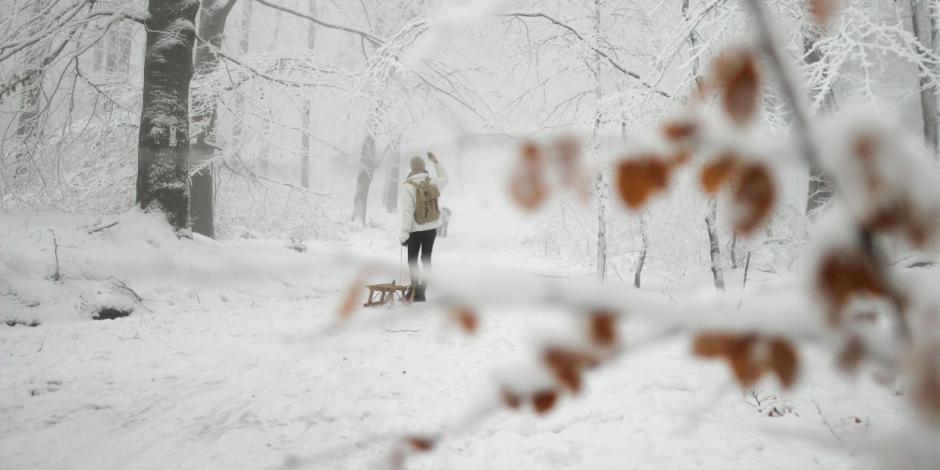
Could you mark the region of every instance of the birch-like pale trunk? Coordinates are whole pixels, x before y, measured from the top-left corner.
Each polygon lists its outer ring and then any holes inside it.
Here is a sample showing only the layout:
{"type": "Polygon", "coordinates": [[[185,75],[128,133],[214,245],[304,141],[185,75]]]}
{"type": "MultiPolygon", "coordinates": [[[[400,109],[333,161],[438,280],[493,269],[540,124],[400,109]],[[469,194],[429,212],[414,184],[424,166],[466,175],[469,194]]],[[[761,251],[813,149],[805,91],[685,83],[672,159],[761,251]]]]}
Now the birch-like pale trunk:
{"type": "MultiPolygon", "coordinates": [[[[595,183],[595,189],[597,204],[597,220],[596,275],[600,281],[606,280],[607,260],[607,219],[606,214],[607,194],[603,168],[599,168],[595,183]]],[[[602,96],[601,67],[601,58],[599,54],[600,44],[595,44],[595,51],[593,59],[592,70],[594,81],[594,92],[598,106],[602,96]]],[[[601,113],[598,107],[595,114],[592,137],[592,151],[595,158],[599,160],[599,150],[598,137],[600,129],[601,113]]],[[[600,0],[594,0],[594,29],[595,41],[599,41],[601,31],[600,0]]]]}
{"type": "MultiPolygon", "coordinates": [[[[310,138],[311,126],[312,98],[308,95],[304,100],[302,106],[301,160],[301,186],[306,189],[310,189],[310,171],[311,153],[310,138]]],[[[311,21],[307,26],[306,36],[308,50],[314,50],[316,43],[316,29],[311,21]]],[[[316,16],[317,12],[316,0],[308,0],[308,6],[309,12],[312,16],[316,16]]]]}
{"type": "Polygon", "coordinates": [[[642,245],[634,274],[634,285],[637,289],[641,287],[641,277],[647,255],[649,243],[648,234],[648,229],[645,216],[640,215],[639,220],[640,232],[642,245]]]}
{"type": "Polygon", "coordinates": [[[714,197],[708,200],[708,211],[705,219],[709,242],[709,251],[714,285],[716,289],[721,290],[725,288],[723,267],[721,259],[720,245],[718,238],[716,217],[717,213],[717,201],[714,197]]]}
{"type": "Polygon", "coordinates": [[[139,135],[136,201],[142,209],[158,209],[163,211],[171,225],[182,233],[189,229],[189,182],[188,175],[189,131],[189,88],[193,73],[193,49],[195,38],[195,19],[199,4],[188,0],[150,0],[148,9],[149,15],[146,21],[147,38],[144,63],[142,108],[139,135]]]}

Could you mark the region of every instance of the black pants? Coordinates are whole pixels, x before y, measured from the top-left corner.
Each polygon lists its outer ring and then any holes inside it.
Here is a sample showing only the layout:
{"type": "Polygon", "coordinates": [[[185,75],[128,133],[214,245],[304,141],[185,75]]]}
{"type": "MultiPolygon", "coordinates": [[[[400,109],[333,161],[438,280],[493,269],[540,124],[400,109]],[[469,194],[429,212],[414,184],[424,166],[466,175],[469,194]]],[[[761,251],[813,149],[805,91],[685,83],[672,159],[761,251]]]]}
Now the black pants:
{"type": "Polygon", "coordinates": [[[412,232],[407,242],[408,252],[408,260],[410,271],[411,284],[419,287],[416,290],[416,300],[424,300],[424,289],[426,284],[420,272],[428,273],[431,269],[431,259],[434,243],[437,233],[436,228],[431,230],[412,232]],[[418,264],[419,251],[423,269],[419,270],[418,264]]]}

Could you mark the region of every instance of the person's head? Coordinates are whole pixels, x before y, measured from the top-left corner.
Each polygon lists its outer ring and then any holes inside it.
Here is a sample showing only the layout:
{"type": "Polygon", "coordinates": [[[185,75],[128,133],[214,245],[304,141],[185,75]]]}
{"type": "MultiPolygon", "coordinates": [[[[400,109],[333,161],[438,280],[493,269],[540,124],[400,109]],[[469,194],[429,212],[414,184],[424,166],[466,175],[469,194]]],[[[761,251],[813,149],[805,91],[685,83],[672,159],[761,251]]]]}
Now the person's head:
{"type": "Polygon", "coordinates": [[[417,156],[410,158],[410,166],[412,171],[421,171],[426,169],[425,163],[423,159],[417,156]]]}

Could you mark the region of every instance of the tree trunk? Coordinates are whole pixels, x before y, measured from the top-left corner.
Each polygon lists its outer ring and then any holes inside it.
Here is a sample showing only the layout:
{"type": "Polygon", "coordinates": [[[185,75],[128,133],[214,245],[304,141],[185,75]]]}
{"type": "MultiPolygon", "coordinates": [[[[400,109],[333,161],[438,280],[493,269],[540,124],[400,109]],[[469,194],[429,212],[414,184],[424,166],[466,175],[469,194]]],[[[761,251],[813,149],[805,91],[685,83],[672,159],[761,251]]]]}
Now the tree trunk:
{"type": "MultiPolygon", "coordinates": [[[[815,164],[810,164],[806,212],[806,216],[812,216],[831,198],[832,192],[831,186],[822,169],[815,164]]],[[[810,32],[806,32],[803,39],[804,53],[808,65],[814,64],[820,62],[823,57],[822,52],[819,48],[815,47],[816,37],[816,33],[810,32]]],[[[833,97],[830,92],[824,97],[823,104],[823,109],[830,110],[833,106],[833,97]]]]}
{"type": "MultiPolygon", "coordinates": [[[[308,96],[304,100],[302,107],[302,113],[301,158],[301,187],[309,189],[310,165],[311,156],[310,141],[310,131],[312,104],[312,99],[308,96]]],[[[312,22],[307,25],[307,49],[314,50],[316,43],[316,30],[312,22]]],[[[308,4],[308,8],[311,15],[316,16],[317,11],[316,4],[316,0],[309,0],[308,4]]]]}
{"type": "MultiPolygon", "coordinates": [[[[925,145],[936,155],[940,146],[938,139],[938,93],[937,86],[930,83],[926,71],[919,71],[920,81],[920,97],[922,116],[924,127],[925,145]]],[[[935,46],[934,29],[930,16],[928,0],[910,0],[910,5],[912,16],[912,25],[913,33],[923,47],[928,50],[935,46]]],[[[933,53],[939,53],[935,48],[933,53]]]]}
{"type": "Polygon", "coordinates": [[[374,138],[370,133],[364,140],[362,148],[360,163],[361,167],[357,177],[352,220],[359,220],[364,226],[366,223],[368,196],[375,168],[375,142],[374,138]]]}
{"type": "MultiPolygon", "coordinates": [[[[35,142],[40,142],[42,137],[38,123],[40,111],[40,99],[42,95],[42,85],[45,75],[45,67],[23,80],[19,94],[19,111],[16,124],[16,138],[17,146],[13,156],[14,178],[25,175],[29,167],[30,152],[29,147],[35,142]]],[[[48,45],[48,41],[41,41],[31,47],[27,55],[29,61],[40,62],[48,45]]],[[[48,4],[48,0],[34,0],[30,14],[30,19],[36,19],[41,15],[48,4]]],[[[33,21],[34,26],[27,28],[27,34],[33,34],[41,22],[33,21]]]]}
{"type": "Polygon", "coordinates": [[[400,137],[399,135],[390,146],[388,158],[390,159],[389,166],[384,195],[384,205],[389,213],[394,213],[397,209],[397,204],[399,193],[400,183],[400,167],[401,157],[399,149],[400,137]]]}
{"type": "MultiPolygon", "coordinates": [[[[706,227],[709,243],[710,251],[711,269],[713,276],[713,281],[716,289],[723,290],[724,286],[723,271],[721,261],[721,254],[719,237],[717,225],[717,199],[711,198],[708,203],[708,212],[706,216],[706,227]]],[[[699,61],[697,56],[692,65],[692,71],[699,88],[703,87],[699,61]]],[[[693,29],[689,32],[688,41],[689,43],[690,55],[694,55],[696,52],[698,41],[695,30],[693,29]]],[[[683,16],[687,24],[690,24],[689,12],[690,6],[690,0],[683,0],[681,7],[683,16]]]]}
{"type": "MultiPolygon", "coordinates": [[[[213,165],[209,161],[214,155],[214,147],[207,142],[215,133],[217,114],[217,105],[213,104],[192,115],[192,122],[197,128],[194,151],[190,152],[190,165],[201,166],[191,177],[190,207],[193,231],[211,238],[215,238],[214,223],[214,208],[213,165]]],[[[199,36],[216,48],[220,48],[223,40],[226,21],[229,13],[237,0],[202,0],[199,12],[199,36]]],[[[219,60],[212,48],[205,44],[196,45],[194,71],[200,75],[210,74],[217,68],[219,60]]]]}
{"type": "MultiPolygon", "coordinates": [[[[597,175],[595,183],[595,189],[597,201],[597,221],[596,276],[602,282],[606,279],[607,259],[607,221],[606,214],[607,192],[602,169],[597,175]]],[[[596,44],[593,60],[592,74],[594,81],[594,90],[596,102],[599,102],[602,96],[601,67],[601,59],[599,54],[600,44],[596,44]]],[[[597,159],[600,151],[597,139],[600,129],[601,114],[599,108],[595,114],[593,128],[592,149],[597,159]]],[[[601,27],[601,21],[600,0],[594,0],[594,29],[595,41],[600,41],[601,27]]]]}
{"type": "MultiPolygon", "coordinates": [[[[243,0],[240,16],[238,45],[240,54],[244,55],[248,53],[250,49],[251,35],[251,22],[254,0],[243,0]]],[[[244,103],[244,91],[238,90],[235,98],[236,102],[234,108],[239,111],[239,116],[235,116],[233,124],[233,135],[236,140],[237,145],[241,146],[247,138],[246,133],[242,131],[246,113],[244,103]]]]}
{"type": "Polygon", "coordinates": [[[146,24],[147,36],[143,76],[143,91],[138,153],[137,202],[142,209],[158,209],[163,211],[171,225],[183,233],[189,229],[189,192],[188,169],[189,131],[189,87],[193,72],[194,21],[199,4],[188,0],[150,0],[146,24]]]}
{"type": "Polygon", "coordinates": [[[105,65],[107,73],[128,73],[132,50],[132,45],[136,24],[131,22],[123,21],[112,26],[112,29],[109,34],[105,65]]]}
{"type": "Polygon", "coordinates": [[[709,200],[708,214],[705,219],[709,241],[711,266],[715,288],[719,290],[724,290],[723,270],[721,260],[720,248],[717,231],[716,217],[717,213],[717,200],[713,198],[709,200]]]}
{"type": "Polygon", "coordinates": [[[641,287],[641,275],[645,264],[645,260],[647,256],[648,246],[649,244],[647,226],[645,217],[641,215],[639,219],[640,232],[642,244],[640,254],[634,274],[634,285],[637,289],[641,287]]]}

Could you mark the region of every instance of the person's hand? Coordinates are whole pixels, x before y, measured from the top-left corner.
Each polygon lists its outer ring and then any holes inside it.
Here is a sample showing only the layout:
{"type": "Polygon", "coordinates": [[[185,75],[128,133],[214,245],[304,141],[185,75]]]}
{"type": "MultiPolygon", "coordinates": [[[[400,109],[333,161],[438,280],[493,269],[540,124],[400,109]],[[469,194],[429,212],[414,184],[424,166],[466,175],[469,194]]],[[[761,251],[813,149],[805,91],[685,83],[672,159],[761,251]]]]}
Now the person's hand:
{"type": "Polygon", "coordinates": [[[437,157],[431,152],[427,152],[428,159],[432,162],[436,164],[439,163],[437,157]]]}

